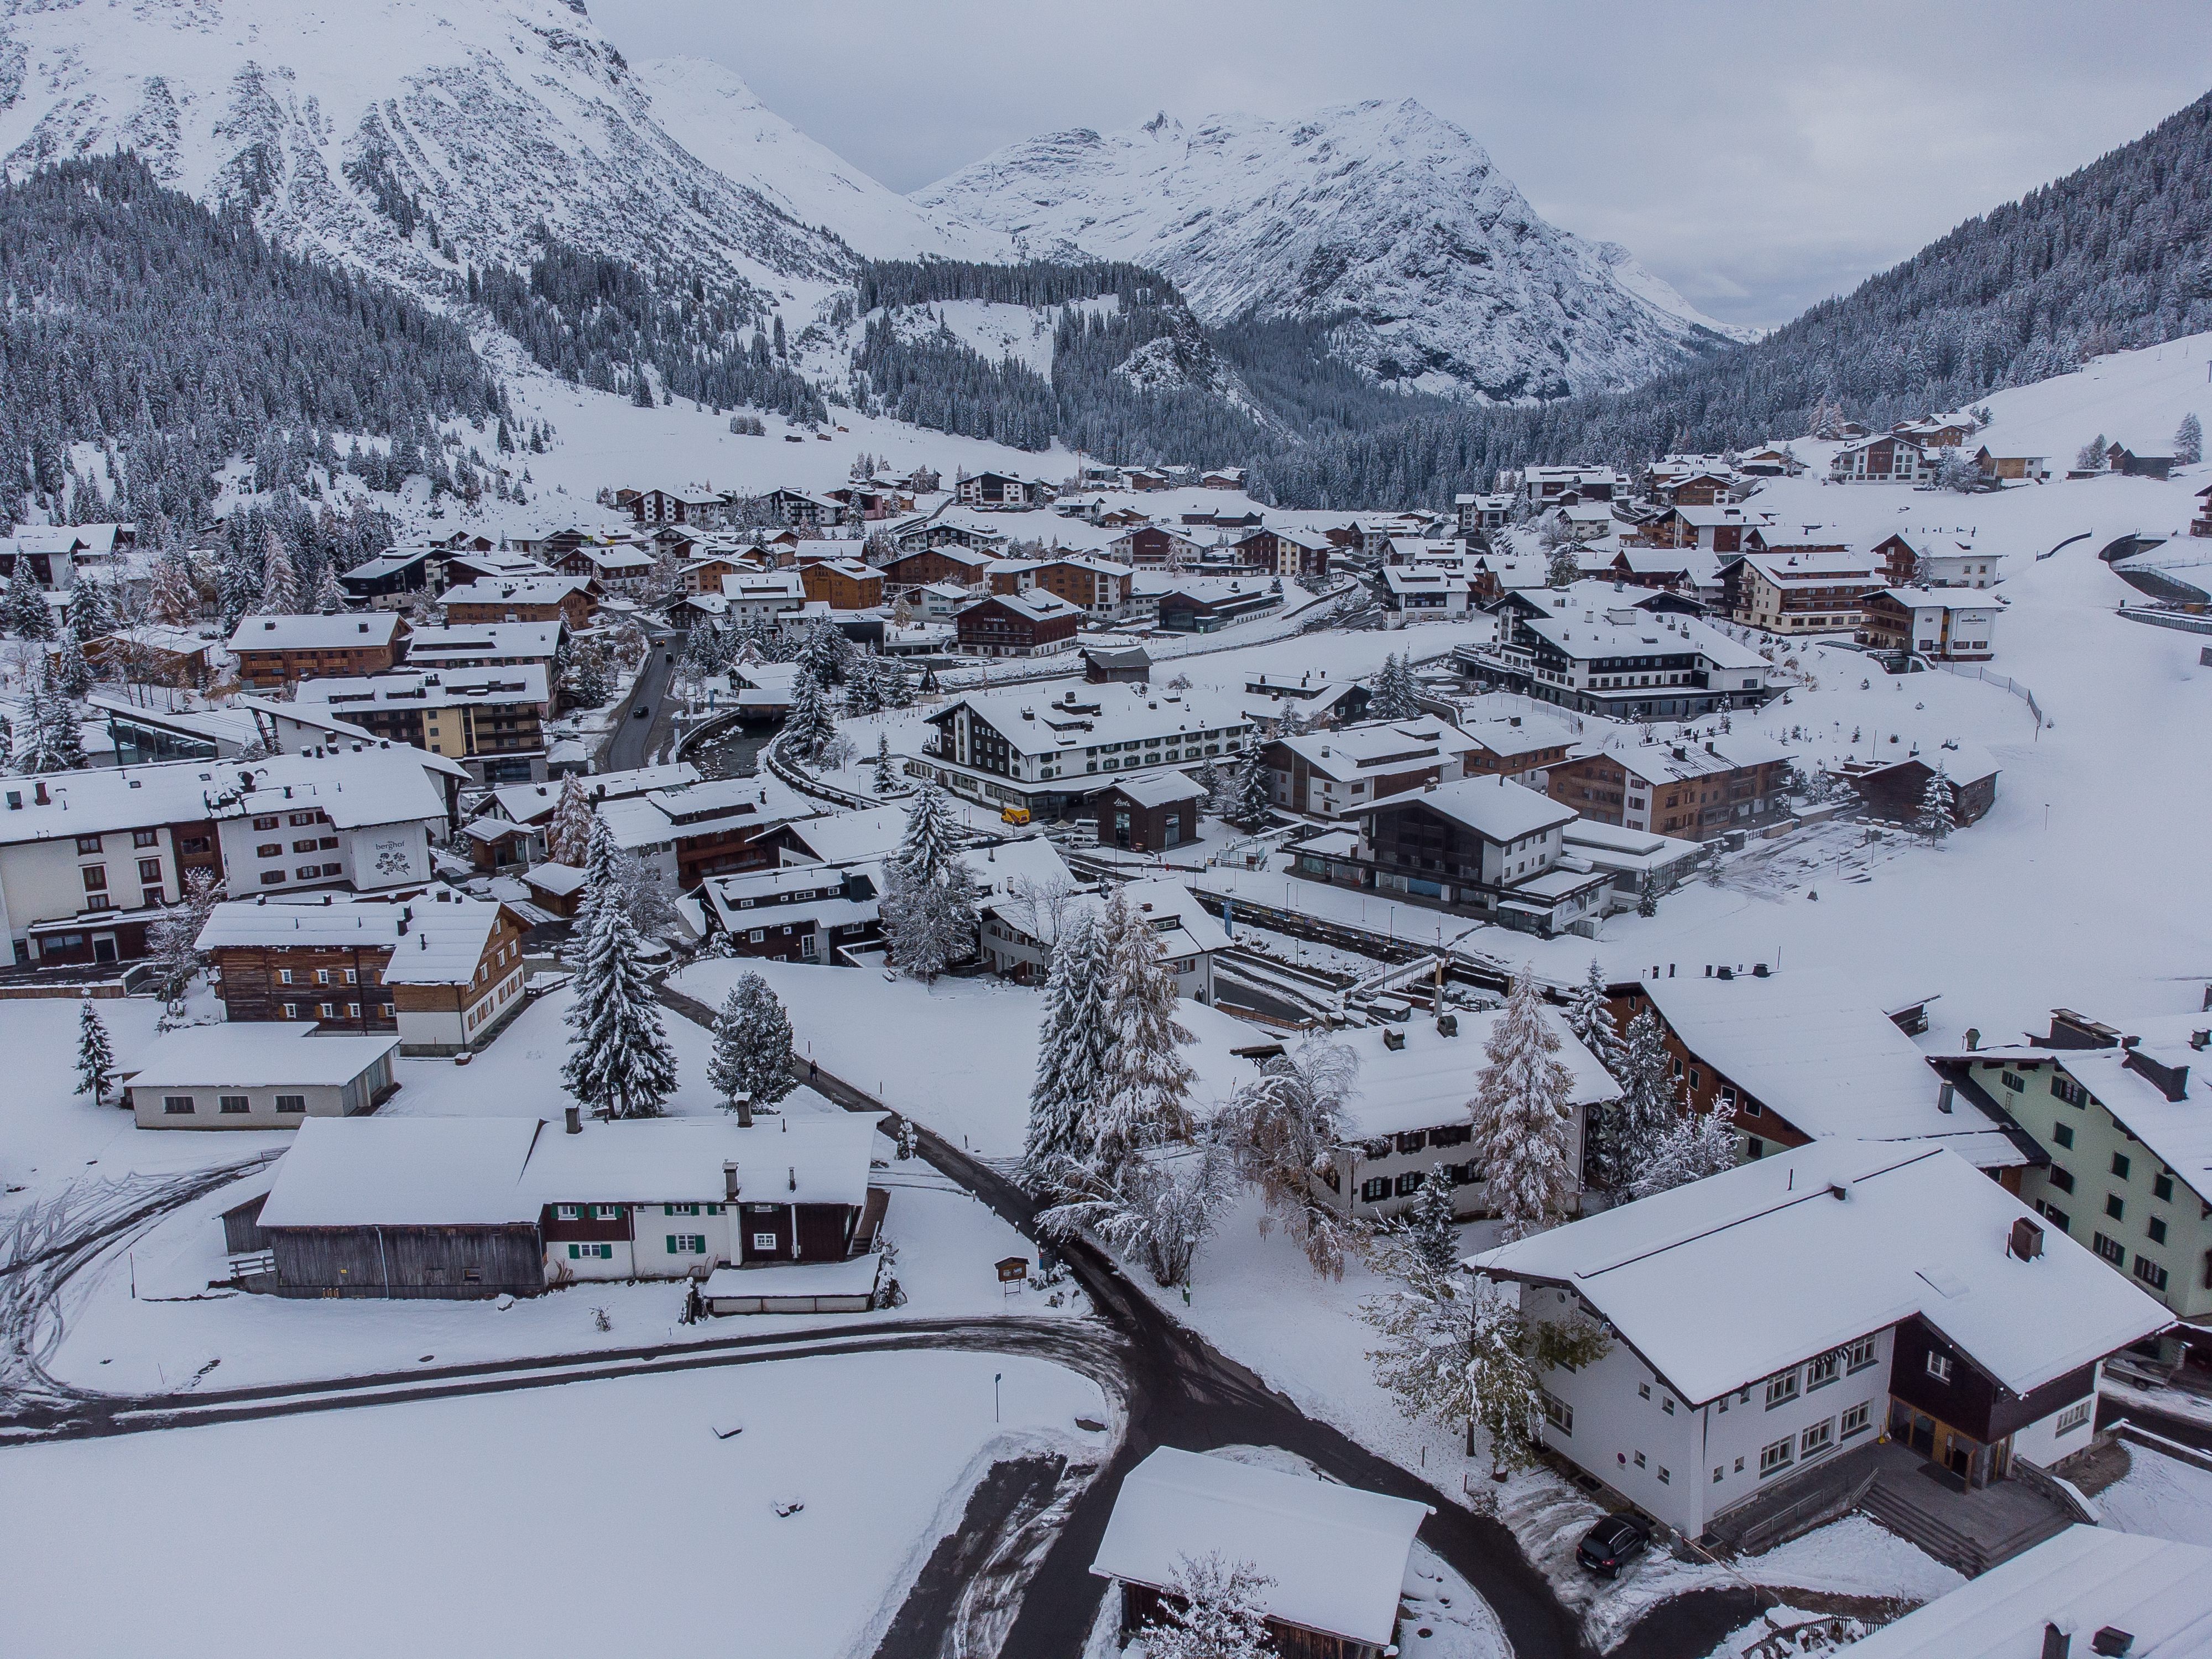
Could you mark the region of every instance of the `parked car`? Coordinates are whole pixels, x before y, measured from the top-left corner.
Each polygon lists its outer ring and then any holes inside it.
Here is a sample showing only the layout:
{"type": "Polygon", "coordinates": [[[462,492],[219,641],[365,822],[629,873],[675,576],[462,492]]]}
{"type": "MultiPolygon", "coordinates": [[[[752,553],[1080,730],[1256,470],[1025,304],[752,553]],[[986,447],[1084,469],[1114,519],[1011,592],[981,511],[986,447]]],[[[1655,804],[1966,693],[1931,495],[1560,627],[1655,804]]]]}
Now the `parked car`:
{"type": "Polygon", "coordinates": [[[650,705],[645,704],[639,704],[634,711],[634,718],[640,719],[648,719],[651,712],[650,705]]]}
{"type": "Polygon", "coordinates": [[[1616,1579],[1623,1567],[1650,1547],[1650,1532],[1642,1522],[1629,1515],[1615,1514],[1603,1516],[1584,1534],[1577,1547],[1577,1559],[1583,1568],[1616,1579]]]}

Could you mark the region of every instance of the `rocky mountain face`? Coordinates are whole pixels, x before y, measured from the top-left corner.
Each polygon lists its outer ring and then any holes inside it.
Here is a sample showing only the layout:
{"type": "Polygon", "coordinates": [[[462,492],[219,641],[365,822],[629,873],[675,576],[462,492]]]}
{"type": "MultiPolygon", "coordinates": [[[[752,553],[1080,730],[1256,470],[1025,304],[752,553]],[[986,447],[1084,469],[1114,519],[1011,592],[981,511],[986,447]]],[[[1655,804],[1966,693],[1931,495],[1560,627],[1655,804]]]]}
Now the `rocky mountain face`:
{"type": "Polygon", "coordinates": [[[48,159],[128,147],[145,157],[165,182],[208,201],[244,204],[281,245],[320,252],[425,291],[447,287],[463,263],[526,264],[538,226],[573,245],[651,269],[674,258],[704,260],[773,295],[840,280],[854,258],[839,237],[801,220],[793,200],[772,196],[688,149],[657,119],[653,91],[574,0],[11,0],[0,23],[0,153],[15,175],[48,159]]]}
{"type": "Polygon", "coordinates": [[[1296,122],[1217,116],[1188,127],[1164,114],[1133,131],[1103,135],[1085,128],[1045,135],[998,151],[914,196],[921,205],[1004,232],[1033,257],[1093,256],[1146,264],[1170,276],[1210,324],[1248,315],[1334,320],[1338,350],[1382,380],[1425,390],[1508,401],[1626,386],[1735,338],[1615,245],[1593,245],[1546,222],[1468,134],[1408,100],[1332,107],[1296,122]]]}

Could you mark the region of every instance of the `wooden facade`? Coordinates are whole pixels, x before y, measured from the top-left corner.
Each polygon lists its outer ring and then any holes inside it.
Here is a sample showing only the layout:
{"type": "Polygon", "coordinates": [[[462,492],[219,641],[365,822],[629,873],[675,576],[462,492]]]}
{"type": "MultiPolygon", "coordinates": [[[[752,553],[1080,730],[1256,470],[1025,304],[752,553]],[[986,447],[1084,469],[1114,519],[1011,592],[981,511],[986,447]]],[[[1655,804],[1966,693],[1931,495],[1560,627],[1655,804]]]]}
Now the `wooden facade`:
{"type": "Polygon", "coordinates": [[[526,1222],[489,1225],[404,1226],[257,1229],[275,1260],[273,1281],[253,1287],[293,1298],[475,1299],[540,1294],[544,1288],[544,1244],[538,1226],[526,1222]]]}
{"type": "Polygon", "coordinates": [[[1083,814],[1096,822],[1099,845],[1139,852],[1156,852],[1190,842],[1197,838],[1200,798],[1195,793],[1186,799],[1152,804],[1135,799],[1118,785],[1103,790],[1084,800],[1083,814]]]}

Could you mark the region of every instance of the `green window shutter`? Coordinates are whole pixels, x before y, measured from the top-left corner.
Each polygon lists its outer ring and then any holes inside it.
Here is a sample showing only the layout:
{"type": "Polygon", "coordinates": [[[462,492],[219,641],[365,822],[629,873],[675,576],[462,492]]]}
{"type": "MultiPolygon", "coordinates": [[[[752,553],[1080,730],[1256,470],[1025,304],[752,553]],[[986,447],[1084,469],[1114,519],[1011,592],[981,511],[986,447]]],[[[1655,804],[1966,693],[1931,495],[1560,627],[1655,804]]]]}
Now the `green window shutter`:
{"type": "Polygon", "coordinates": [[[671,1235],[666,1237],[666,1245],[667,1252],[671,1254],[678,1253],[678,1236],[671,1235]]]}
{"type": "Polygon", "coordinates": [[[569,1259],[574,1260],[580,1259],[580,1248],[575,1244],[572,1243],[568,1247],[569,1259]]]}

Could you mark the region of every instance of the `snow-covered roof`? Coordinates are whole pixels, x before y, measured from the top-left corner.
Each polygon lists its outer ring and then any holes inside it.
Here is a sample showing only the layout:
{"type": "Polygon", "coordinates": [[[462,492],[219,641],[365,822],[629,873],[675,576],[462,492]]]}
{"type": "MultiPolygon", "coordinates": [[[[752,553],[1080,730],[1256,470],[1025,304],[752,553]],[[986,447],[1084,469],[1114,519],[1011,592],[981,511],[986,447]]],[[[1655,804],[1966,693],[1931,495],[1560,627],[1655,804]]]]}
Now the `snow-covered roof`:
{"type": "Polygon", "coordinates": [[[331,615],[248,615],[241,618],[228,644],[232,651],[371,648],[390,645],[403,619],[394,611],[379,611],[359,614],[343,612],[331,615]]]}
{"type": "Polygon", "coordinates": [[[755,602],[782,600],[804,601],[805,596],[803,579],[796,568],[763,572],[740,571],[725,574],[720,580],[721,596],[728,599],[755,602]]]}
{"type": "Polygon", "coordinates": [[[434,666],[460,657],[551,658],[559,647],[563,624],[557,621],[464,624],[416,629],[406,641],[406,660],[410,666],[434,666]]]}
{"type": "MultiPolygon", "coordinates": [[[[2182,1077],[2183,1098],[2173,1102],[2152,1079],[2127,1064],[2129,1051],[2120,1048],[2039,1050],[2039,1056],[2057,1060],[2118,1121],[2202,1198],[2212,1194],[2212,1113],[2206,1110],[2212,1094],[2200,1074],[2209,1057],[2185,1039],[2163,1041],[2147,1036],[2132,1052],[2182,1077]]],[[[2201,1015],[2194,1021],[2200,1030],[2205,1023],[2201,1015]]]]}
{"type": "Polygon", "coordinates": [[[1895,757],[1879,759],[1863,764],[1860,775],[1872,775],[1893,768],[1916,763],[1932,770],[1940,769],[1953,784],[1973,783],[1996,775],[2002,769],[1992,755],[1979,745],[1951,738],[1939,746],[1895,757]]]}
{"type": "Polygon", "coordinates": [[[2021,1396],[2166,1327],[2172,1314],[2059,1230],[2044,1227],[2042,1254],[2025,1261],[2009,1252],[2009,1229],[2033,1212],[1969,1163],[1942,1147],[1818,1141],[1495,1249],[1471,1259],[1479,1273],[1572,1288],[1688,1403],[1699,1405],[1917,1315],[2010,1393],[2021,1396]]]}
{"type": "MultiPolygon", "coordinates": [[[[593,800],[623,799],[698,781],[702,775],[692,763],[678,761],[664,764],[587,775],[581,779],[587,796],[593,800]]],[[[490,795],[503,813],[518,823],[530,823],[550,817],[557,807],[563,787],[563,780],[543,782],[506,785],[493,788],[490,795]]]]}
{"type": "Polygon", "coordinates": [[[1533,712],[1521,715],[1463,722],[1459,728],[1471,744],[1503,758],[1521,756],[1549,748],[1566,747],[1576,740],[1577,733],[1565,717],[1540,712],[1533,712]]]}
{"type": "Polygon", "coordinates": [[[1974,1111],[1940,1109],[1941,1083],[1921,1052],[1873,1000],[1842,973],[1826,969],[1793,969],[1759,976],[1739,974],[1729,980],[1698,975],[1642,981],[1638,984],[1686,1048],[1736,1087],[1810,1137],[1875,1141],[1922,1140],[1957,1141],[1964,1156],[1989,1168],[2021,1164],[2021,1155],[1989,1119],[1974,1111]]]}
{"type": "Polygon", "coordinates": [[[2031,1659],[2051,1651],[2045,1632],[2052,1626],[2074,1638],[2068,1651],[2082,1656],[2118,1650],[2092,1647],[2094,1635],[2106,1628],[2127,1632],[2127,1659],[2191,1659],[2212,1650],[2212,1551],[2191,1544],[2078,1523],[1855,1643],[1853,1659],[2031,1659]]]}
{"type": "Polygon", "coordinates": [[[301,681],[296,691],[297,702],[353,712],[395,707],[424,708],[469,705],[545,704],[550,700],[547,664],[528,662],[483,667],[402,668],[378,675],[315,678],[301,681]]]}
{"type": "Polygon", "coordinates": [[[449,608],[458,605],[556,605],[571,595],[588,592],[589,583],[586,578],[560,575],[492,578],[448,588],[441,598],[441,604],[449,608]]]}
{"type": "MultiPolygon", "coordinates": [[[[1352,1142],[1471,1121],[1469,1109],[1477,1075],[1486,1064],[1484,1048],[1504,1012],[1501,1010],[1455,1012],[1457,1036],[1443,1036],[1431,1019],[1417,1016],[1405,1024],[1350,1029],[1333,1038],[1350,1048],[1359,1060],[1357,1097],[1346,1103],[1345,1139],[1352,1142]],[[1404,1047],[1394,1050],[1383,1041],[1387,1033],[1403,1036],[1404,1047]]],[[[1620,1085],[1569,1029],[1559,1010],[1541,1009],[1543,1023],[1560,1042],[1555,1058],[1570,1072],[1569,1103],[1584,1108],[1620,1097],[1620,1085]]]]}
{"type": "Polygon", "coordinates": [[[1570,752],[1576,760],[1602,755],[1616,761],[1634,775],[1656,783],[1685,781],[1789,760],[1796,752],[1785,745],[1758,733],[1731,732],[1702,738],[1643,741],[1633,730],[1592,728],[1603,731],[1599,739],[1576,743],[1570,752]]]}
{"type": "Polygon", "coordinates": [[[124,1078],[133,1088],[307,1085],[342,1085],[355,1079],[400,1045],[398,1036],[319,1035],[313,1024],[271,1022],[189,1027],[156,1037],[124,1078]]]}
{"type": "Polygon", "coordinates": [[[1644,830],[1583,819],[1562,831],[1562,853],[1577,855],[1598,869],[1647,872],[1701,855],[1703,849],[1699,843],[1644,830]]]}
{"type": "MultiPolygon", "coordinates": [[[[896,849],[903,840],[909,809],[894,805],[855,811],[828,813],[794,826],[790,834],[824,863],[845,863],[882,857],[896,849]]],[[[948,800],[948,807],[958,805],[948,800]]]]}
{"type": "Polygon", "coordinates": [[[1002,606],[1037,621],[1049,621],[1083,616],[1083,607],[1045,590],[1035,588],[1018,592],[987,595],[959,614],[964,617],[989,605],[1002,606]]]}
{"type": "Polygon", "coordinates": [[[569,1135],[551,1126],[540,1138],[521,1176],[521,1187],[538,1202],[617,1202],[724,1201],[724,1163],[738,1164],[740,1201],[858,1205],[865,1203],[878,1114],[783,1114],[741,1127],[733,1116],[690,1117],[619,1122],[587,1121],[580,1134],[569,1135]]]}
{"type": "Polygon", "coordinates": [[[1543,638],[1571,659],[1581,661],[1623,656],[1696,653],[1714,669],[1764,672],[1767,665],[1755,652],[1698,618],[1668,615],[1621,602],[1621,596],[1614,595],[1610,607],[1590,606],[1579,611],[1557,611],[1542,617],[1517,620],[1516,629],[1543,638]]]}
{"type": "Polygon", "coordinates": [[[1162,806],[1203,798],[1207,793],[1204,787],[1181,772],[1170,769],[1158,773],[1119,780],[1105,784],[1097,793],[1116,790],[1138,805],[1146,807],[1162,806]]]}
{"type": "Polygon", "coordinates": [[[1365,721],[1327,731],[1279,738],[1275,741],[1300,758],[1312,773],[1339,781],[1373,777],[1378,772],[1445,764],[1476,747],[1475,743],[1447,720],[1432,715],[1397,721],[1365,721]]]}
{"type": "Polygon", "coordinates": [[[269,1228],[396,1225],[492,1225],[536,1221],[544,1201],[523,1190],[520,1179],[532,1145],[545,1127],[538,1119],[519,1117],[427,1118],[354,1116],[306,1119],[283,1158],[258,1223],[269,1228]]]}
{"type": "Polygon", "coordinates": [[[1207,690],[1170,691],[1133,683],[1105,683],[1067,690],[1053,698],[1047,688],[1018,688],[964,695],[929,716],[934,721],[946,720],[962,705],[986,721],[1018,752],[1043,755],[1115,744],[1213,732],[1243,734],[1250,729],[1250,720],[1234,700],[1207,690]]]}
{"type": "Polygon", "coordinates": [[[1507,843],[1574,822],[1578,813],[1499,774],[1493,776],[1462,779],[1376,799],[1355,810],[1361,817],[1386,809],[1416,805],[1425,806],[1495,842],[1507,843]]]}
{"type": "Polygon", "coordinates": [[[1173,1584],[1182,1561],[1217,1554],[1230,1561],[1249,1562],[1269,1582],[1259,1595],[1267,1615],[1288,1624],[1379,1646],[1393,1641],[1409,1553],[1429,1507],[1412,1501],[1170,1447],[1158,1447],[1124,1478],[1091,1567],[1093,1574],[1158,1588],[1173,1584]]]}
{"type": "Polygon", "coordinates": [[[130,767],[95,768],[33,778],[6,779],[8,803],[0,808],[0,844],[82,836],[139,827],[234,817],[286,808],[321,807],[341,829],[445,817],[445,792],[431,774],[446,763],[420,750],[369,742],[317,755],[286,755],[252,763],[189,760],[130,767]]]}
{"type": "Polygon", "coordinates": [[[391,948],[393,956],[383,976],[386,983],[442,984],[465,983],[473,977],[503,908],[497,901],[461,898],[441,902],[426,896],[403,901],[334,894],[226,901],[215,906],[196,943],[202,951],[228,948],[391,948]]]}
{"type": "Polygon", "coordinates": [[[1845,582],[1875,581],[1882,576],[1885,568],[1871,553],[1846,551],[1787,551],[1740,555],[1736,561],[1753,568],[1778,588],[1787,589],[1845,582]]]}
{"type": "Polygon", "coordinates": [[[635,797],[599,802],[597,809],[622,848],[631,850],[738,828],[765,828],[775,823],[817,816],[823,810],[817,803],[769,775],[695,782],[635,797]]]}

